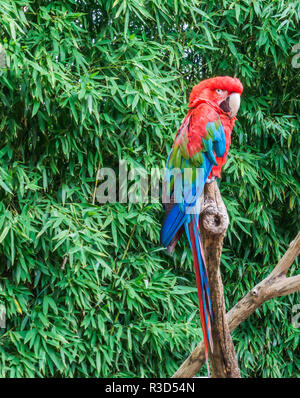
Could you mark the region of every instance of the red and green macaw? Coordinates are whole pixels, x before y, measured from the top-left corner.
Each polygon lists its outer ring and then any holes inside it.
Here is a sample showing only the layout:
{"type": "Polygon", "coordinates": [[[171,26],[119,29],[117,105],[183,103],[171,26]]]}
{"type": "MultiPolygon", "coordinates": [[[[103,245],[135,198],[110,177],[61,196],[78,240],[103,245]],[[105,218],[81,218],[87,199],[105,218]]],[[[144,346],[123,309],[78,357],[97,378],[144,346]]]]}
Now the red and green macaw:
{"type": "Polygon", "coordinates": [[[225,163],[231,142],[231,134],[240,104],[240,97],[244,88],[239,79],[227,76],[220,76],[201,81],[198,85],[194,86],[189,99],[189,110],[177,133],[167,161],[164,185],[164,202],[166,202],[166,191],[169,195],[170,203],[164,203],[166,212],[161,231],[161,242],[171,252],[185,230],[192,251],[197,285],[201,324],[205,346],[205,353],[208,372],[208,343],[213,350],[211,331],[212,312],[207,274],[199,226],[199,220],[201,196],[205,182],[213,177],[220,177],[222,167],[225,163]]]}

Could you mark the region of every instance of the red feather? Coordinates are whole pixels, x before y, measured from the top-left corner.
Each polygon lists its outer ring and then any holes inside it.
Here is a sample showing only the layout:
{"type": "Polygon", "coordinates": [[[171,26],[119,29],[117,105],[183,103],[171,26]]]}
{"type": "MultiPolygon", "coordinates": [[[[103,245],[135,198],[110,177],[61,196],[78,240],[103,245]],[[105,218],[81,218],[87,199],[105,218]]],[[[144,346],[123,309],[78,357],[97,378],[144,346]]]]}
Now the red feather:
{"type": "Polygon", "coordinates": [[[234,92],[237,93],[242,94],[243,90],[243,86],[239,79],[228,76],[220,76],[208,79],[207,79],[194,86],[189,98],[189,106],[190,110],[188,114],[192,113],[191,132],[189,136],[189,149],[191,157],[201,146],[201,140],[205,133],[205,126],[207,122],[216,120],[220,117],[225,132],[226,142],[224,157],[216,158],[218,166],[214,166],[209,176],[210,179],[213,176],[220,178],[221,176],[221,170],[226,161],[231,142],[231,134],[236,118],[229,119],[226,113],[223,112],[216,100],[216,89],[226,90],[228,95],[234,92]]]}
{"type": "MultiPolygon", "coordinates": [[[[202,285],[199,267],[199,263],[198,258],[196,244],[196,239],[194,232],[193,224],[192,220],[189,224],[189,231],[191,242],[193,258],[194,267],[195,271],[198,296],[200,315],[200,319],[203,335],[204,344],[205,348],[205,356],[208,373],[209,377],[208,353],[208,344],[210,343],[211,352],[213,350],[211,334],[211,328],[209,312],[209,300],[206,293],[205,299],[203,303],[202,289],[202,285]],[[210,339],[208,338],[207,327],[209,331],[210,339]],[[205,317],[204,306],[206,311],[207,317],[205,317]],[[207,318],[208,325],[205,323],[207,318]]],[[[205,267],[202,243],[201,245],[201,254],[203,261],[205,267]]]]}

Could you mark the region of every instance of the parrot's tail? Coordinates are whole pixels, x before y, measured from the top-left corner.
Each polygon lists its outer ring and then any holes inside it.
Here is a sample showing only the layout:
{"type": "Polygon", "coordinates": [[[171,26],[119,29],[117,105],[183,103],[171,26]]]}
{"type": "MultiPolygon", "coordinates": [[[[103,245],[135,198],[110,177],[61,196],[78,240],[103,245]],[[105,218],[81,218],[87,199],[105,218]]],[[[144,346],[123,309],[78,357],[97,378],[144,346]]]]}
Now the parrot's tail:
{"type": "Polygon", "coordinates": [[[204,256],[204,253],[199,231],[198,218],[194,214],[190,214],[190,221],[185,223],[185,229],[189,242],[192,251],[197,285],[200,314],[200,318],[205,348],[205,355],[207,368],[209,377],[208,352],[208,343],[210,346],[211,351],[213,351],[213,344],[211,330],[212,312],[209,288],[207,273],[204,256]]]}

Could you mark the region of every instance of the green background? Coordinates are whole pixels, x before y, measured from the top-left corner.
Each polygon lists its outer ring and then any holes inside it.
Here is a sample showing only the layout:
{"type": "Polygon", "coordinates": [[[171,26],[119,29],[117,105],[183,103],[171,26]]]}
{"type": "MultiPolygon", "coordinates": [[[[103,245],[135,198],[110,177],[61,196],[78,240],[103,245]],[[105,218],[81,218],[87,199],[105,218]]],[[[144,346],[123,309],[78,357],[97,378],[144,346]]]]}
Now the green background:
{"type": "MultiPolygon", "coordinates": [[[[270,0],[241,1],[159,0],[39,1],[16,1],[2,0],[0,12],[0,40],[6,51],[6,66],[0,70],[0,300],[7,308],[7,326],[0,330],[0,376],[5,377],[145,377],[171,376],[201,338],[194,271],[187,243],[184,239],[171,257],[160,245],[159,234],[163,214],[161,204],[92,204],[98,167],[111,167],[117,171],[119,158],[127,159],[129,167],[140,167],[148,171],[153,167],[163,167],[177,129],[186,113],[188,97],[192,87],[202,79],[224,74],[238,76],[244,85],[241,107],[233,134],[230,155],[224,168],[220,188],[231,219],[224,245],[221,267],[228,310],[258,282],[268,275],[299,229],[299,69],[292,66],[293,46],[299,42],[299,2],[270,0]]],[[[232,333],[243,377],[295,377],[300,374],[299,346],[299,329],[292,326],[293,307],[300,297],[294,294],[264,304],[232,333]]],[[[295,263],[290,272],[296,273],[295,263]]]]}

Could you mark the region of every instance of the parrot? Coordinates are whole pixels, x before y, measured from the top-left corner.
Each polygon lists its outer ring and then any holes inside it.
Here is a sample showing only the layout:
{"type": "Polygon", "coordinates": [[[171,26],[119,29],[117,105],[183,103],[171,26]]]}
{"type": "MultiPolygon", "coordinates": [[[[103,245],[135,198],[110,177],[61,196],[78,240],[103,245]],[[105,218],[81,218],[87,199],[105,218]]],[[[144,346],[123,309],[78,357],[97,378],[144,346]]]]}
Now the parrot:
{"type": "Polygon", "coordinates": [[[243,85],[237,77],[223,76],[218,76],[203,80],[192,88],[189,98],[188,111],[176,135],[166,163],[163,185],[163,202],[165,214],[161,229],[160,238],[162,244],[171,254],[184,231],[192,253],[198,296],[200,319],[205,349],[205,356],[208,374],[209,376],[208,353],[208,345],[213,353],[213,344],[211,330],[213,318],[207,272],[202,241],[199,224],[199,218],[201,210],[201,201],[203,197],[203,190],[205,183],[221,177],[221,169],[226,162],[231,140],[231,135],[240,105],[240,100],[243,89],[243,85]]]}

